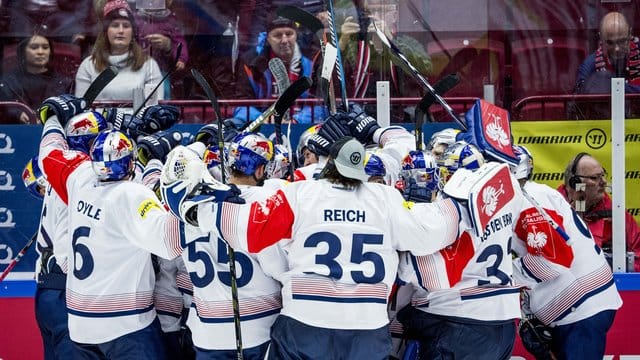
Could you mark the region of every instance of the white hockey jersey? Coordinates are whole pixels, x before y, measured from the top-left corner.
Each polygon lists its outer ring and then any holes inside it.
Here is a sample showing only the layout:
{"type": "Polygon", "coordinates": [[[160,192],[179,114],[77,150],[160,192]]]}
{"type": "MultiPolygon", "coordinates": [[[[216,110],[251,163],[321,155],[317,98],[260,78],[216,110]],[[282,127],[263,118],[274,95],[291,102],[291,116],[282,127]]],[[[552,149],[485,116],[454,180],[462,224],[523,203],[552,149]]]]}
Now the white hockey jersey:
{"type": "Polygon", "coordinates": [[[67,206],[49,184],[45,192],[37,238],[37,252],[39,256],[36,261],[35,268],[36,280],[39,281],[39,277],[42,267],[51,271],[56,263],[65,274],[68,268],[68,255],[71,249],[71,242],[69,232],[67,206]],[[47,259],[45,264],[42,263],[42,253],[48,251],[53,251],[53,255],[47,259]]]}
{"type": "Polygon", "coordinates": [[[71,246],[69,269],[67,280],[67,306],[69,314],[69,332],[72,340],[80,343],[95,344],[106,342],[148,326],[156,317],[153,301],[154,275],[149,252],[168,259],[180,255],[178,221],[165,210],[152,191],[142,185],[129,181],[100,182],[93,171],[88,156],[80,152],[67,150],[62,128],[55,119],[49,119],[44,127],[39,156],[40,166],[53,188],[68,205],[71,246]]]}
{"type": "Polygon", "coordinates": [[[384,165],[386,173],[385,180],[387,185],[394,186],[399,179],[403,160],[408,153],[416,149],[414,136],[405,129],[398,126],[391,126],[376,130],[373,137],[373,141],[381,146],[373,151],[380,157],[384,165]]]}
{"type": "Polygon", "coordinates": [[[615,310],[621,307],[622,302],[617,290],[611,270],[601,250],[595,243],[588,229],[559,192],[545,185],[527,181],[525,189],[565,231],[571,239],[566,243],[530,203],[516,222],[516,235],[513,247],[519,257],[514,260],[514,279],[518,284],[529,286],[529,306],[534,315],[545,324],[560,325],[572,323],[587,318],[605,310],[615,310]]]}
{"type": "Polygon", "coordinates": [[[415,284],[417,288],[412,299],[412,305],[421,311],[439,315],[477,321],[504,321],[520,317],[519,287],[512,283],[511,242],[516,220],[522,209],[524,200],[518,184],[505,167],[505,176],[501,194],[512,199],[491,214],[483,233],[478,237],[466,211],[462,212],[460,227],[464,232],[453,242],[435,254],[424,256],[415,256],[411,254],[402,254],[400,269],[400,279],[415,284]]]}
{"type": "Polygon", "coordinates": [[[207,231],[213,230],[218,223],[224,238],[235,248],[246,249],[253,253],[259,253],[277,243],[284,251],[278,252],[274,256],[285,257],[274,260],[286,262],[288,271],[281,275],[283,308],[281,313],[311,326],[335,329],[378,329],[388,324],[387,304],[392,285],[396,278],[398,262],[397,250],[410,251],[422,255],[437,251],[442,245],[435,238],[451,241],[458,235],[458,210],[452,200],[431,204],[431,214],[419,224],[408,209],[403,206],[403,199],[398,191],[385,185],[365,183],[355,189],[348,189],[321,179],[317,181],[304,181],[291,183],[265,201],[243,205],[224,203],[220,205],[209,203],[201,204],[198,209],[199,226],[207,231]]]}
{"type": "MultiPolygon", "coordinates": [[[[229,256],[226,242],[219,238],[217,230],[207,233],[193,226],[185,225],[184,233],[185,237],[183,259],[193,284],[193,300],[187,323],[192,332],[193,344],[199,348],[210,350],[232,350],[236,348],[236,342],[229,267],[229,256]]],[[[237,286],[243,346],[247,348],[258,346],[270,340],[270,328],[281,310],[281,284],[264,273],[261,267],[261,262],[265,257],[269,259],[268,252],[278,250],[272,249],[260,254],[253,254],[240,250],[235,251],[237,286]]],[[[248,202],[264,200],[275,191],[269,186],[278,182],[266,181],[265,187],[251,186],[238,186],[242,191],[242,196],[248,202]]]]}

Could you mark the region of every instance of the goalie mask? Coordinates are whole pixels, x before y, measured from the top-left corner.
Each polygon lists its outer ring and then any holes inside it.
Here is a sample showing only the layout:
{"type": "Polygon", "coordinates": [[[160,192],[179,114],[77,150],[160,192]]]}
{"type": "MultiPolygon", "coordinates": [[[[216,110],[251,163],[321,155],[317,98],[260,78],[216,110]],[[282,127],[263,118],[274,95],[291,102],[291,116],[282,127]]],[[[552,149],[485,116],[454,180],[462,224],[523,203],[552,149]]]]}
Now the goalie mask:
{"type": "Polygon", "coordinates": [[[281,144],[275,144],[274,147],[275,152],[274,156],[272,160],[267,166],[267,178],[286,179],[290,177],[290,169],[289,152],[286,146],[281,144]]]}
{"type": "Polygon", "coordinates": [[[461,131],[457,129],[447,128],[440,131],[436,132],[432,135],[430,140],[426,147],[436,158],[441,157],[446,149],[448,147],[456,142],[456,137],[461,131]]]}
{"type": "Polygon", "coordinates": [[[100,132],[107,129],[108,125],[105,119],[100,113],[93,111],[89,111],[74,116],[69,120],[65,126],[65,132],[67,137],[67,141],[71,149],[81,151],[88,154],[91,147],[92,142],[100,132]]]}
{"type": "Polygon", "coordinates": [[[100,133],[95,139],[90,151],[90,155],[93,169],[100,180],[105,181],[123,180],[133,173],[137,150],[132,140],[123,133],[116,130],[108,130],[100,133]]]}
{"type": "Polygon", "coordinates": [[[472,170],[480,168],[485,162],[485,160],[481,152],[473,145],[463,141],[459,141],[449,146],[444,152],[441,160],[439,161],[441,168],[442,175],[445,183],[454,172],[461,168],[472,170]]]}
{"type": "Polygon", "coordinates": [[[235,137],[229,146],[228,153],[228,165],[231,170],[240,172],[245,175],[253,175],[260,165],[266,165],[273,158],[274,152],[273,143],[261,135],[250,133],[244,133],[235,137]]]}
{"type": "Polygon", "coordinates": [[[432,154],[427,151],[417,151],[410,151],[408,155],[406,155],[402,162],[401,175],[403,181],[406,187],[410,179],[414,179],[417,185],[425,188],[431,193],[438,191],[442,186],[441,182],[440,169],[435,158],[432,154]]]}
{"type": "Polygon", "coordinates": [[[514,145],[513,150],[519,160],[518,165],[514,166],[510,166],[510,170],[517,180],[523,179],[531,180],[533,169],[533,157],[526,147],[519,145],[514,145]]]}
{"type": "Polygon", "coordinates": [[[41,199],[44,197],[44,191],[48,185],[47,181],[39,167],[38,162],[38,156],[35,156],[27,163],[22,173],[22,179],[25,186],[32,196],[41,199]]]}

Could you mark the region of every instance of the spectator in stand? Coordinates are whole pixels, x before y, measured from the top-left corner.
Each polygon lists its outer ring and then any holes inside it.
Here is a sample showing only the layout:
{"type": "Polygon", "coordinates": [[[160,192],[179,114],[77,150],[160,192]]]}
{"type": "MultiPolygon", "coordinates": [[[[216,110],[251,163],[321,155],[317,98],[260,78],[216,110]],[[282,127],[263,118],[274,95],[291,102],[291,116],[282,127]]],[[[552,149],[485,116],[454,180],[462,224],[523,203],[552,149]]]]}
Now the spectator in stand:
{"type": "MultiPolygon", "coordinates": [[[[398,67],[392,63],[388,50],[383,47],[375,32],[372,22],[387,35],[417,69],[422,74],[426,76],[431,73],[431,59],[420,42],[409,36],[397,34],[398,14],[398,4],[394,2],[389,3],[371,0],[366,2],[365,12],[369,14],[369,22],[365,21],[365,16],[356,17],[348,16],[342,25],[339,44],[342,51],[342,56],[345,69],[348,98],[376,98],[376,81],[389,81],[391,97],[421,97],[422,90],[417,82],[398,67]],[[368,25],[367,29],[361,28],[368,25]]],[[[391,122],[412,122],[413,112],[407,113],[404,106],[393,106],[391,113],[391,122]]],[[[365,107],[365,111],[371,116],[376,116],[375,104],[365,107]]]]}
{"type": "MultiPolygon", "coordinates": [[[[310,59],[302,55],[297,40],[297,29],[295,24],[290,20],[280,17],[276,17],[268,23],[266,44],[259,51],[252,49],[242,57],[238,73],[237,94],[236,98],[243,99],[260,99],[277,98],[283,90],[277,88],[275,80],[268,66],[269,60],[276,57],[280,58],[288,70],[289,80],[293,82],[303,76],[312,77],[313,65],[310,59]]],[[[324,106],[315,106],[312,120],[312,110],[310,106],[305,106],[301,109],[297,107],[291,116],[294,122],[302,124],[310,124],[324,119],[324,106]]],[[[257,118],[262,111],[255,107],[250,107],[248,118],[245,107],[237,107],[234,113],[234,118],[240,119],[244,122],[257,118]]],[[[308,90],[300,98],[305,98],[309,96],[308,90]]]]}
{"type": "MultiPolygon", "coordinates": [[[[137,27],[131,9],[125,0],[113,0],[105,3],[103,11],[103,27],[97,38],[92,55],[84,59],[80,66],[76,75],[76,84],[75,93],[78,97],[83,95],[91,83],[103,70],[112,65],[118,68],[119,73],[102,91],[96,100],[123,100],[130,102],[134,97],[134,92],[143,90],[147,84],[153,87],[159,83],[162,77],[158,63],[152,58],[145,54],[142,48],[136,40],[137,27]]],[[[159,87],[156,94],[157,99],[164,99],[164,89],[159,87]]]]}
{"type": "MultiPolygon", "coordinates": [[[[564,175],[564,183],[558,189],[581,216],[586,223],[593,236],[595,243],[607,253],[611,254],[612,234],[612,204],[611,197],[605,192],[607,173],[602,167],[598,160],[589,154],[583,152],[578,154],[568,163],[564,175]],[[585,188],[581,191],[582,184],[585,188]]],[[[625,215],[626,231],[626,251],[634,252],[637,260],[640,255],[640,228],[631,214],[627,211],[625,215]]],[[[634,268],[636,272],[640,271],[640,261],[636,260],[634,268]]]]}
{"type": "MultiPolygon", "coordinates": [[[[4,75],[0,84],[0,101],[20,101],[35,110],[46,98],[57,94],[70,92],[72,87],[72,80],[64,77],[50,67],[50,60],[54,54],[52,42],[46,37],[42,35],[34,35],[21,41],[17,48],[17,65],[14,70],[4,75]]],[[[21,109],[10,108],[2,111],[2,123],[25,124],[30,123],[30,116],[21,109]]]]}
{"type": "Polygon", "coordinates": [[[8,19],[7,27],[3,36],[16,37],[24,37],[32,35],[36,31],[46,33],[48,37],[52,38],[56,41],[66,42],[81,45],[93,26],[93,19],[91,15],[92,0],[73,1],[69,0],[6,0],[0,2],[0,6],[8,19]]]}
{"type": "Polygon", "coordinates": [[[618,12],[610,12],[603,17],[600,26],[600,44],[597,50],[588,56],[578,69],[574,93],[595,93],[591,87],[597,87],[601,77],[596,75],[603,72],[616,77],[624,77],[626,81],[625,92],[632,93],[640,92],[640,39],[631,35],[631,29],[624,15],[618,12]]]}
{"type": "MultiPolygon", "coordinates": [[[[182,31],[182,27],[177,18],[170,8],[173,2],[172,0],[166,0],[166,5],[162,8],[153,7],[145,8],[139,5],[136,9],[136,23],[139,28],[138,39],[143,49],[147,50],[152,57],[158,62],[161,71],[164,75],[171,70],[177,54],[178,44],[182,44],[181,52],[175,67],[178,72],[184,70],[189,58],[186,41],[182,31]]],[[[165,82],[165,98],[169,98],[171,86],[170,79],[165,82]]]]}

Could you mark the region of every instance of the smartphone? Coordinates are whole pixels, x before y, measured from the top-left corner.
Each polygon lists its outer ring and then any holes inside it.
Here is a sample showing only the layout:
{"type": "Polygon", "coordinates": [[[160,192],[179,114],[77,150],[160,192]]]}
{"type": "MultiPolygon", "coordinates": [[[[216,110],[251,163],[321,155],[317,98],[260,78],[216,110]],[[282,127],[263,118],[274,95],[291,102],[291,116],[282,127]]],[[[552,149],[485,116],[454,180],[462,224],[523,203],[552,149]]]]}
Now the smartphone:
{"type": "Polygon", "coordinates": [[[161,10],[166,8],[166,1],[164,0],[136,0],[136,9],[153,10],[161,10]]]}

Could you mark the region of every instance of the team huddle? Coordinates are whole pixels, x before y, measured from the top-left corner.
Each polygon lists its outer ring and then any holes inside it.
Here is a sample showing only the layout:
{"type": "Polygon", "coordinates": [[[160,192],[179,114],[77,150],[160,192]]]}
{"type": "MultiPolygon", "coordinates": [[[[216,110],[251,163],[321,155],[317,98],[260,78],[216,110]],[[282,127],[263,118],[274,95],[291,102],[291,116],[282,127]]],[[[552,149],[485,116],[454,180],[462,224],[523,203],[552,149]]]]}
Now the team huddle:
{"type": "Polygon", "coordinates": [[[556,190],[530,181],[534,158],[525,147],[508,144],[510,156],[501,156],[470,132],[448,129],[435,133],[425,148],[404,127],[382,127],[355,104],[326,118],[324,124],[311,127],[301,136],[295,155],[283,136],[268,137],[231,126],[204,125],[189,142],[170,128],[178,119],[178,110],[168,105],[148,106],[133,117],[111,108],[101,113],[84,110],[83,99],[65,95],[45,100],[38,112],[44,124],[39,154],[30,161],[23,174],[26,187],[44,199],[38,241],[36,312],[41,329],[48,326],[53,339],[45,349],[59,357],[89,359],[389,359],[510,359],[518,330],[527,349],[539,358],[603,358],[606,334],[621,303],[609,265],[582,220],[556,190]]]}

